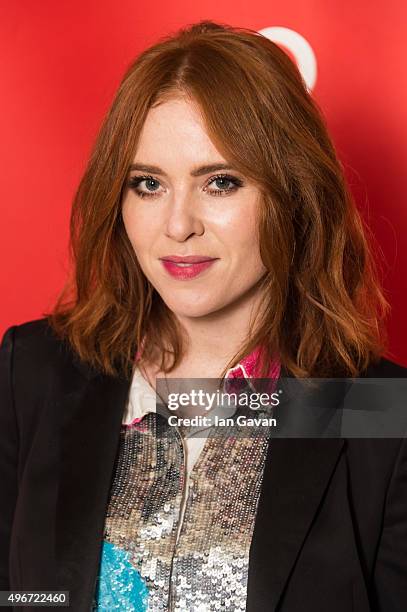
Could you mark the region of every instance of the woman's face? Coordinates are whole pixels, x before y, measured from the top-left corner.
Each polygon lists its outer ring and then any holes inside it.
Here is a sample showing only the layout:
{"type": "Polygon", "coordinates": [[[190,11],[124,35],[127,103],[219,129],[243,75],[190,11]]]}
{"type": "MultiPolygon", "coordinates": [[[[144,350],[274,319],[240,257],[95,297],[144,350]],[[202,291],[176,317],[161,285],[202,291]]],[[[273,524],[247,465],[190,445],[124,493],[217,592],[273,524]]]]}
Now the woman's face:
{"type": "Polygon", "coordinates": [[[170,310],[181,319],[185,317],[203,317],[226,308],[249,306],[256,299],[259,280],[264,276],[266,269],[261,261],[256,231],[256,217],[260,201],[259,188],[231,168],[218,169],[214,167],[226,163],[207,135],[201,118],[194,104],[181,98],[169,100],[150,110],[144,125],[137,150],[129,176],[131,183],[124,193],[122,212],[125,228],[142,270],[170,310]],[[167,262],[167,258],[187,258],[192,256],[200,257],[207,262],[193,263],[188,266],[167,262]]]}

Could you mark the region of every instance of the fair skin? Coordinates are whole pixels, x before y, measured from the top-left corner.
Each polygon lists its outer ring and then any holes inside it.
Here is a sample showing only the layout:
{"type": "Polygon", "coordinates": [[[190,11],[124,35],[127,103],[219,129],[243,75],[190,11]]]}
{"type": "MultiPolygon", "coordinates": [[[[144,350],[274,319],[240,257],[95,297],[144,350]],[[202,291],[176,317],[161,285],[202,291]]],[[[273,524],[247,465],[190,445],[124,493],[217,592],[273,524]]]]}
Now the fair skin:
{"type": "MultiPolygon", "coordinates": [[[[260,297],[259,284],[266,272],[260,256],[257,234],[256,216],[260,202],[260,189],[235,169],[211,171],[198,176],[191,176],[192,171],[200,166],[227,163],[209,138],[197,106],[185,98],[173,98],[150,110],[142,131],[133,163],[158,167],[160,171],[131,170],[129,177],[151,176],[127,188],[123,198],[122,215],[126,231],[144,273],[168,307],[181,323],[187,339],[187,350],[181,364],[168,376],[181,378],[208,377],[217,377],[245,339],[252,319],[258,310],[260,297]],[[217,259],[212,265],[195,277],[184,280],[171,276],[159,258],[169,255],[203,255],[217,259]],[[238,187],[228,178],[213,178],[220,174],[224,174],[243,183],[238,187]],[[139,192],[151,194],[141,198],[139,192]]],[[[144,369],[151,384],[161,373],[152,364],[144,369]]]]}

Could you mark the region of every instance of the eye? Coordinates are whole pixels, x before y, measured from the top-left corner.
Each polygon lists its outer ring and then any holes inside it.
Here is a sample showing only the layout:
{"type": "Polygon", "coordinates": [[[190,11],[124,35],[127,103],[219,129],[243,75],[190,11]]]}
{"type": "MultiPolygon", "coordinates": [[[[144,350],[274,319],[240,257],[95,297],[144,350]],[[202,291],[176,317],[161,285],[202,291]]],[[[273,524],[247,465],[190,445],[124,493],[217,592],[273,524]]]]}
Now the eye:
{"type": "Polygon", "coordinates": [[[134,176],[130,178],[127,184],[129,188],[133,190],[136,194],[138,196],[142,198],[147,197],[156,197],[156,194],[159,183],[159,181],[153,177],[148,175],[149,176],[134,176]],[[140,191],[139,186],[144,182],[146,182],[146,186],[148,191],[140,191]]]}
{"type": "Polygon", "coordinates": [[[211,178],[204,189],[206,191],[212,195],[217,196],[222,196],[227,195],[243,186],[243,181],[240,179],[231,175],[224,174],[220,174],[216,176],[211,178]],[[208,190],[207,187],[213,183],[221,187],[218,189],[212,189],[208,190]]]}

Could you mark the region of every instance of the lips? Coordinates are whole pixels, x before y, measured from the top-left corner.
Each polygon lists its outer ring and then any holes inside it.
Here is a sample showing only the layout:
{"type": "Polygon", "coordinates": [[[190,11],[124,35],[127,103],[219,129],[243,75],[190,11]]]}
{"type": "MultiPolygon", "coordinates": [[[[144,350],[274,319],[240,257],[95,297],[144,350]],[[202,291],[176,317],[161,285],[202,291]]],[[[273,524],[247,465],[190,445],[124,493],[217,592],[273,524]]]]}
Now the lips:
{"type": "Polygon", "coordinates": [[[160,258],[161,260],[174,262],[175,263],[200,263],[216,259],[209,256],[193,255],[178,256],[176,255],[165,256],[160,258]]]}
{"type": "Polygon", "coordinates": [[[194,278],[212,266],[217,260],[216,258],[210,258],[202,256],[186,256],[182,257],[172,256],[171,257],[161,258],[161,261],[165,270],[174,278],[180,280],[186,280],[194,278]]]}

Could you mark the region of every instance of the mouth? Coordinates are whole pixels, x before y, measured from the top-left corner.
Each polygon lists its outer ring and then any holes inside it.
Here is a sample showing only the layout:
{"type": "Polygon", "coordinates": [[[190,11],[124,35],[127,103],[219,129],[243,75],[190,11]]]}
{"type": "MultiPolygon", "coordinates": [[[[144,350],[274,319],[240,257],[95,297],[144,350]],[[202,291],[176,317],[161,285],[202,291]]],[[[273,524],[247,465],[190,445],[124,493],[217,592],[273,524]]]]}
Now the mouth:
{"type": "Polygon", "coordinates": [[[188,280],[196,277],[212,266],[218,260],[213,258],[194,262],[181,261],[177,261],[161,258],[161,263],[168,274],[173,278],[180,280],[188,280]]]}
{"type": "MultiPolygon", "coordinates": [[[[171,262],[169,263],[173,263],[179,267],[190,267],[197,264],[182,262],[171,262]]],[[[168,260],[163,260],[166,261],[170,261],[168,260]]]]}

